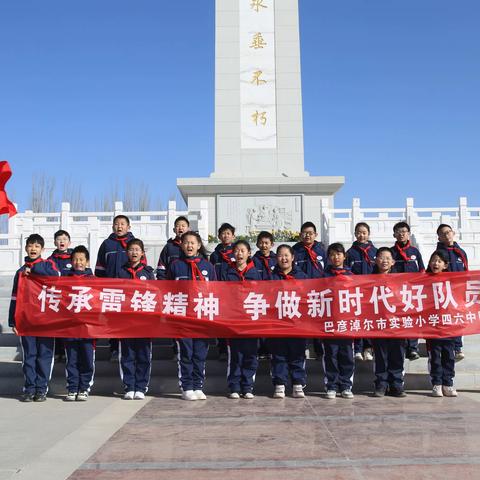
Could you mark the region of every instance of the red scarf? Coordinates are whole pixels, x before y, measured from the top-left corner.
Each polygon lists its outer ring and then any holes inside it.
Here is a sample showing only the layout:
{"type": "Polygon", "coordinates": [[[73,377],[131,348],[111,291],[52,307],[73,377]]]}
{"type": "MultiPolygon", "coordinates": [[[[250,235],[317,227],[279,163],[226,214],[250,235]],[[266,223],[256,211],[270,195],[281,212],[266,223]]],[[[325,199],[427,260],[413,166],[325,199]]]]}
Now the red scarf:
{"type": "Polygon", "coordinates": [[[317,270],[320,270],[320,266],[319,266],[316,252],[314,252],[313,248],[315,245],[315,243],[310,246],[308,246],[305,244],[303,244],[303,245],[307,252],[309,256],[312,263],[317,270]]]}
{"type": "Polygon", "coordinates": [[[357,245],[356,243],[355,248],[358,250],[363,254],[364,260],[368,263],[366,264],[370,265],[372,264],[372,260],[369,255],[368,252],[371,248],[371,247],[370,243],[366,248],[361,247],[358,243],[357,245]]]}
{"type": "Polygon", "coordinates": [[[466,271],[470,270],[469,269],[468,267],[468,263],[467,259],[462,251],[462,250],[457,247],[453,246],[454,247],[447,247],[447,249],[454,252],[458,255],[459,255],[462,260],[465,270],[466,271]]]}
{"type": "Polygon", "coordinates": [[[344,274],[348,271],[346,269],[338,268],[331,267],[330,272],[334,274],[335,276],[339,276],[344,274]]]}
{"type": "Polygon", "coordinates": [[[279,270],[278,271],[283,280],[295,280],[295,278],[294,276],[289,274],[285,274],[283,271],[279,270]]]}
{"type": "Polygon", "coordinates": [[[411,258],[407,256],[407,255],[405,252],[411,245],[409,240],[406,245],[403,247],[401,247],[397,241],[395,244],[395,248],[399,254],[403,259],[406,262],[410,262],[411,260],[411,258]]]}
{"type": "Polygon", "coordinates": [[[25,267],[30,268],[31,268],[36,264],[41,262],[44,260],[40,257],[38,257],[38,258],[30,262],[28,261],[25,262],[25,267]]]}
{"type": "Polygon", "coordinates": [[[230,247],[229,248],[219,252],[224,262],[225,262],[230,266],[236,267],[235,266],[235,265],[233,261],[232,262],[231,257],[233,250],[230,245],[230,247]]]}
{"type": "Polygon", "coordinates": [[[192,280],[195,281],[199,280],[200,281],[205,281],[205,279],[197,264],[199,263],[201,259],[199,258],[184,258],[185,262],[190,265],[191,271],[192,280]]]}
{"type": "Polygon", "coordinates": [[[126,249],[127,245],[127,244],[129,240],[127,236],[123,236],[121,237],[115,236],[115,240],[119,242],[124,250],[126,249]]]}
{"type": "Polygon", "coordinates": [[[138,267],[130,267],[130,266],[126,269],[131,275],[133,280],[134,279],[135,279],[137,273],[144,269],[144,265],[141,264],[143,263],[140,263],[136,266],[138,267]]]}
{"type": "Polygon", "coordinates": [[[271,278],[271,271],[270,267],[269,260],[270,257],[266,257],[262,255],[261,255],[259,256],[258,256],[264,265],[269,277],[271,278]]]}
{"type": "Polygon", "coordinates": [[[254,268],[254,264],[253,261],[250,260],[247,264],[245,268],[241,271],[239,271],[235,264],[235,270],[239,277],[240,277],[241,281],[245,281],[245,276],[250,269],[254,268]]]}
{"type": "Polygon", "coordinates": [[[66,260],[71,258],[71,254],[65,253],[55,253],[54,252],[53,257],[61,259],[66,260]]]}

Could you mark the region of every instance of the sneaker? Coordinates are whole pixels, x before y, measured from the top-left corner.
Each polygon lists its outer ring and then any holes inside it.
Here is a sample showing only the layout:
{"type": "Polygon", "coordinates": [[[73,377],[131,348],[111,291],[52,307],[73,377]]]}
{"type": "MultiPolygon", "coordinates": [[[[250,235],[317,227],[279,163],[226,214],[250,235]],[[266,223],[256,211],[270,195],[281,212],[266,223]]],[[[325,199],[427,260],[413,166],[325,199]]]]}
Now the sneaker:
{"type": "Polygon", "coordinates": [[[186,390],[182,392],[182,398],[183,400],[192,401],[196,401],[197,399],[197,397],[193,390],[186,390]]]}
{"type": "Polygon", "coordinates": [[[361,352],[356,352],[354,356],[355,360],[363,361],[364,359],[364,358],[361,352]]]}
{"type": "Polygon", "coordinates": [[[42,393],[36,393],[34,397],[33,396],[33,401],[36,402],[43,402],[47,400],[46,393],[44,392],[40,392],[42,393]]]}
{"type": "Polygon", "coordinates": [[[407,395],[403,388],[404,387],[390,387],[389,391],[389,395],[394,397],[401,398],[406,397],[407,395]]]}
{"type": "Polygon", "coordinates": [[[337,394],[338,393],[334,390],[327,390],[326,394],[326,398],[329,399],[335,399],[337,394]]]}
{"type": "Polygon", "coordinates": [[[409,351],[411,352],[407,352],[406,357],[408,359],[411,361],[418,360],[420,357],[419,353],[416,351],[409,351]]]}
{"type": "Polygon", "coordinates": [[[297,385],[293,385],[293,389],[292,396],[295,398],[304,398],[305,396],[304,389],[303,391],[303,386],[299,384],[295,384],[297,385]]]}
{"type": "Polygon", "coordinates": [[[82,391],[78,393],[76,399],[78,401],[87,401],[89,395],[87,391],[82,391]]]}
{"type": "Polygon", "coordinates": [[[460,361],[464,359],[465,357],[465,355],[461,349],[455,351],[455,361],[460,361]]]}
{"type": "Polygon", "coordinates": [[[207,397],[202,390],[194,390],[194,393],[198,401],[199,400],[206,400],[207,398],[207,397]]]}
{"type": "Polygon", "coordinates": [[[73,392],[68,392],[65,398],[65,401],[75,401],[77,396],[77,393],[73,392]]]}
{"type": "Polygon", "coordinates": [[[32,402],[34,399],[34,395],[31,393],[25,393],[20,397],[20,401],[25,403],[32,402]]]}
{"type": "Polygon", "coordinates": [[[145,398],[145,393],[140,391],[136,391],[134,395],[134,400],[144,400],[145,398]]]}
{"type": "Polygon", "coordinates": [[[353,393],[352,393],[351,389],[346,389],[341,392],[341,397],[347,399],[353,399],[354,397],[353,393]]]}
{"type": "Polygon", "coordinates": [[[112,363],[117,363],[119,360],[119,355],[118,351],[113,351],[111,352],[110,361],[112,363]]]}
{"type": "Polygon", "coordinates": [[[364,361],[373,361],[374,357],[371,349],[366,349],[363,354],[363,357],[364,361]]]}
{"type": "Polygon", "coordinates": [[[135,392],[133,391],[128,391],[124,394],[123,399],[126,400],[133,400],[135,392]]]}
{"type": "Polygon", "coordinates": [[[285,396],[285,386],[283,385],[276,385],[275,388],[274,395],[273,393],[273,398],[284,398],[285,396]]]}
{"type": "Polygon", "coordinates": [[[247,392],[242,395],[244,399],[252,399],[254,398],[254,394],[251,392],[247,392]]]}
{"type": "Polygon", "coordinates": [[[456,389],[452,386],[442,386],[442,392],[445,397],[457,397],[458,394],[457,393],[456,389]]]}
{"type": "Polygon", "coordinates": [[[432,390],[432,394],[430,394],[434,397],[443,397],[442,386],[440,385],[434,385],[432,390]]]}
{"type": "Polygon", "coordinates": [[[384,387],[377,387],[379,388],[375,388],[374,395],[374,397],[380,398],[385,396],[386,392],[386,388],[384,387]]]}
{"type": "Polygon", "coordinates": [[[237,392],[231,392],[228,396],[229,399],[238,399],[240,398],[240,394],[237,392]]]}

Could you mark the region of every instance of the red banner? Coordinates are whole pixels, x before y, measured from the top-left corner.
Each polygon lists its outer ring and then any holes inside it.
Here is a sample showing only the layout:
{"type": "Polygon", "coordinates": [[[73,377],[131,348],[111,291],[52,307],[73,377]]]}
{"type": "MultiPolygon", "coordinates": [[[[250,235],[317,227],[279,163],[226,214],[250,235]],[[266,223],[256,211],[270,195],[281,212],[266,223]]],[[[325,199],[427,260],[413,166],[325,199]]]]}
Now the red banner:
{"type": "Polygon", "coordinates": [[[410,274],[346,276],[313,280],[241,282],[146,281],[80,277],[21,277],[17,296],[16,324],[19,335],[89,338],[121,338],[156,337],[171,338],[290,337],[358,337],[439,338],[480,333],[480,272],[456,272],[435,275],[415,273],[410,274]]]}

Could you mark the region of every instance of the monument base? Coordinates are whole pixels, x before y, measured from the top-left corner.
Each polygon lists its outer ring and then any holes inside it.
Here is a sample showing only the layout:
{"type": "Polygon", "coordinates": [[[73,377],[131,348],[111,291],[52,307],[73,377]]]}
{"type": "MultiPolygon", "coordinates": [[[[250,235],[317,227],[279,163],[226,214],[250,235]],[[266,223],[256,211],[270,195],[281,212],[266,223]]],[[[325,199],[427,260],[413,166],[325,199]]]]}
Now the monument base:
{"type": "Polygon", "coordinates": [[[196,178],[177,178],[177,186],[188,206],[188,210],[199,210],[205,200],[208,205],[208,233],[215,236],[220,223],[229,222],[236,227],[238,235],[249,235],[261,230],[276,231],[291,231],[298,232],[302,223],[308,220],[314,222],[321,229],[321,205],[326,205],[330,208],[334,207],[334,195],[344,184],[344,176],[307,176],[303,177],[229,178],[224,177],[196,178]]]}

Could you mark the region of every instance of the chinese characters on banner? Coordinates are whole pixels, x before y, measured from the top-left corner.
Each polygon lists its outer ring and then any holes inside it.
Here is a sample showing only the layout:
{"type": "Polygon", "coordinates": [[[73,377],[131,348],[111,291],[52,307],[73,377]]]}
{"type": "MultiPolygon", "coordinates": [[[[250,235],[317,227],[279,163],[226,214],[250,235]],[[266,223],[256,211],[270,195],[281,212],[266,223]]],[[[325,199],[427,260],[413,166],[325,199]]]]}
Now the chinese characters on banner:
{"type": "Polygon", "coordinates": [[[275,19],[274,14],[275,0],[239,0],[240,26],[240,91],[241,113],[241,148],[270,149],[277,147],[276,115],[275,57],[275,19]]]}
{"type": "Polygon", "coordinates": [[[367,275],[308,280],[247,282],[148,281],[77,277],[21,277],[17,297],[16,324],[20,335],[85,338],[172,337],[280,337],[389,337],[412,338],[448,337],[480,333],[480,272],[457,272],[437,275],[421,274],[367,275]]]}

